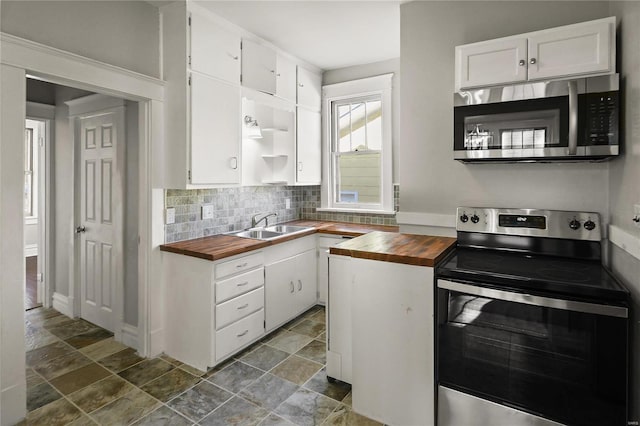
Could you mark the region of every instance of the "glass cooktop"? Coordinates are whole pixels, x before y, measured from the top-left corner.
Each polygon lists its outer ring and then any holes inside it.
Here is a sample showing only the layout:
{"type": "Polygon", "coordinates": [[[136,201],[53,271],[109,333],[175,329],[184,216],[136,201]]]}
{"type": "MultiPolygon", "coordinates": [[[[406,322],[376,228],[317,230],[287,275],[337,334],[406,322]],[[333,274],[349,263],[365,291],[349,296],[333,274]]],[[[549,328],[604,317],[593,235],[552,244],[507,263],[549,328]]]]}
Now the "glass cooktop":
{"type": "Polygon", "coordinates": [[[498,251],[487,249],[457,248],[453,255],[444,261],[437,269],[438,277],[460,279],[486,285],[508,286],[537,292],[549,292],[582,298],[595,298],[599,300],[626,301],[629,293],[598,261],[582,260],[509,252],[498,251]]]}

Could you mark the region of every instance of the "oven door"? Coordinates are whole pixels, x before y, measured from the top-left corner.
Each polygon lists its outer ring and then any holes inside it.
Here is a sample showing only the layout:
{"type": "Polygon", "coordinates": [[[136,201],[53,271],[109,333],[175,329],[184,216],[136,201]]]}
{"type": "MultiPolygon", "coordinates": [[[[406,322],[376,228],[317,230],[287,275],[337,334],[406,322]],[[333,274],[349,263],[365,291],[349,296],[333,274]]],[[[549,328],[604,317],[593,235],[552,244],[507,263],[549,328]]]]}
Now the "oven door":
{"type": "MultiPolygon", "coordinates": [[[[458,393],[466,394],[507,410],[514,409],[557,422],[574,425],[626,425],[627,385],[627,345],[628,313],[626,307],[580,302],[525,294],[472,284],[438,279],[437,284],[437,376],[440,389],[450,389],[458,393]]],[[[483,412],[465,413],[470,405],[439,401],[438,425],[458,424],[465,419],[485,419],[483,412]]],[[[526,424],[540,424],[527,420],[526,424]]]]}

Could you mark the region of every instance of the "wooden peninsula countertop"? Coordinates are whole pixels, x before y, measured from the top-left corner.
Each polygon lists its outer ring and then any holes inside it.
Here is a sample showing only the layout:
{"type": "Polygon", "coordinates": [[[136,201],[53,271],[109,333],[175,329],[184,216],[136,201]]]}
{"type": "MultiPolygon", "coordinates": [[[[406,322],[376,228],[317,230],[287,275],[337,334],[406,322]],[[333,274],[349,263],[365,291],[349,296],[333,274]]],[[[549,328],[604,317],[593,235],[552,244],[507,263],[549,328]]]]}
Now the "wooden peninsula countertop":
{"type": "Polygon", "coordinates": [[[406,234],[391,232],[371,232],[354,239],[346,241],[330,249],[330,253],[358,258],[413,265],[434,267],[450,251],[456,246],[456,238],[406,234]]]}
{"type": "Polygon", "coordinates": [[[288,225],[303,226],[314,228],[306,232],[290,235],[274,240],[266,241],[223,234],[165,244],[160,246],[161,251],[185,255],[213,261],[269,246],[316,233],[334,234],[357,237],[372,231],[395,232],[399,231],[397,226],[376,225],[351,223],[307,220],[296,220],[285,223],[288,225]]]}

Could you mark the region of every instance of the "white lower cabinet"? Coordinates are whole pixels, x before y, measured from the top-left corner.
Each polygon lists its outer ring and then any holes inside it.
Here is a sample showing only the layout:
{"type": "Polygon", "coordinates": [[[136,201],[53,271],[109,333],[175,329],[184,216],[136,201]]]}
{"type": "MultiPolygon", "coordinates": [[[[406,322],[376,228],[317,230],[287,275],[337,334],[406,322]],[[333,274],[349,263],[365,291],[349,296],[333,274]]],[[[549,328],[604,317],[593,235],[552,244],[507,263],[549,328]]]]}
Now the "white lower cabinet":
{"type": "Polygon", "coordinates": [[[264,335],[264,309],[260,310],[216,332],[216,347],[215,352],[217,361],[221,361],[264,335]]]}
{"type": "MultiPolygon", "coordinates": [[[[316,272],[317,268],[315,236],[309,236],[272,247],[272,258],[265,264],[265,305],[267,306],[265,318],[266,333],[270,331],[292,319],[309,308],[315,305],[317,288],[316,272]]],[[[266,258],[270,257],[268,250],[266,258]]]]}
{"type": "Polygon", "coordinates": [[[433,268],[332,255],[330,259],[330,270],[328,322],[327,376],[352,383],[353,407],[355,412],[386,424],[397,425],[435,425],[434,396],[434,283],[433,268]]]}
{"type": "Polygon", "coordinates": [[[318,291],[318,304],[326,305],[328,297],[329,267],[329,249],[334,246],[352,237],[336,235],[332,235],[330,236],[318,236],[317,244],[318,248],[318,265],[317,269],[318,291]]]}

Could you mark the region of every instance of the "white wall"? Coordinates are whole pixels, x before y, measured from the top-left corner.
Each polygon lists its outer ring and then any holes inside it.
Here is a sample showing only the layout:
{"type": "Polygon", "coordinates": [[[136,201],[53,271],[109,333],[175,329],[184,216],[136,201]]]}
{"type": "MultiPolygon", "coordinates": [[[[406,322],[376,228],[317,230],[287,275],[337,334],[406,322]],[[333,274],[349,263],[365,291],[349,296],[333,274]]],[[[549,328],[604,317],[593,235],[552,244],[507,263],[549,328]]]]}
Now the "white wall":
{"type": "Polygon", "coordinates": [[[399,183],[399,152],[401,148],[400,139],[400,82],[400,58],[395,58],[390,60],[355,66],[325,71],[323,74],[323,85],[338,83],[358,79],[391,73],[395,73],[392,80],[393,90],[392,96],[393,156],[393,183],[399,183]]]}
{"type": "Polygon", "coordinates": [[[138,176],[139,168],[138,106],[137,102],[126,102],[126,160],[125,183],[126,196],[124,216],[125,220],[124,260],[124,322],[134,326],[138,326],[138,222],[139,180],[138,176]]]}
{"type": "Polygon", "coordinates": [[[13,67],[0,65],[0,85],[2,92],[0,99],[0,286],[0,392],[0,425],[15,425],[26,413],[26,395],[24,341],[25,335],[24,318],[25,268],[24,253],[18,248],[23,246],[23,205],[22,200],[24,152],[21,142],[24,134],[26,85],[24,71],[13,67]]]}
{"type": "MultiPolygon", "coordinates": [[[[632,204],[640,204],[640,76],[637,71],[640,67],[640,3],[623,1],[610,3],[610,13],[617,16],[619,23],[618,46],[620,54],[618,56],[618,70],[621,75],[624,105],[623,134],[623,145],[624,155],[610,163],[609,190],[609,198],[611,217],[611,224],[620,228],[636,238],[636,245],[640,247],[640,229],[634,226],[632,220],[632,204]]],[[[632,392],[629,399],[631,406],[630,420],[640,421],[640,261],[615,245],[611,245],[610,254],[610,265],[615,274],[624,282],[631,292],[634,303],[632,308],[633,318],[631,333],[633,358],[630,377],[632,392]]]]}
{"type": "Polygon", "coordinates": [[[606,223],[608,215],[608,165],[587,163],[571,164],[489,164],[466,165],[453,160],[454,46],[608,16],[608,2],[483,2],[417,1],[401,5],[401,79],[400,156],[399,160],[400,184],[400,212],[454,215],[456,206],[467,205],[532,208],[530,207],[595,211],[603,214],[606,223]]]}
{"type": "Polygon", "coordinates": [[[2,31],[24,38],[104,62],[156,77],[160,77],[159,40],[159,16],[157,8],[144,1],[13,1],[3,0],[0,4],[2,11],[0,24],[2,31]]]}

